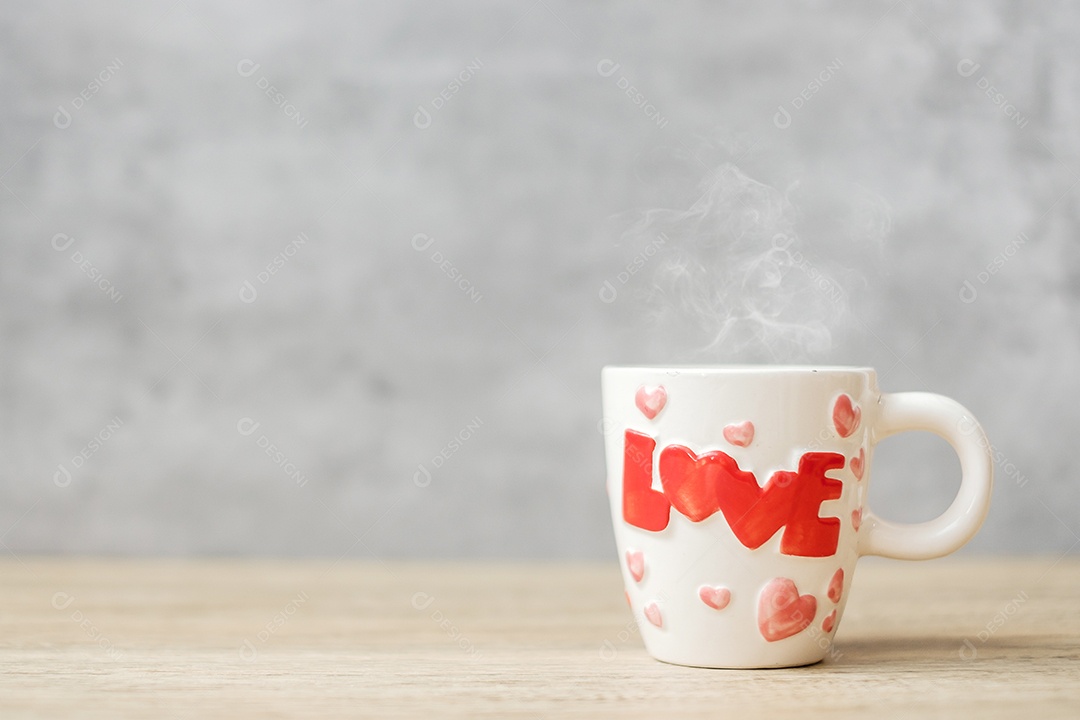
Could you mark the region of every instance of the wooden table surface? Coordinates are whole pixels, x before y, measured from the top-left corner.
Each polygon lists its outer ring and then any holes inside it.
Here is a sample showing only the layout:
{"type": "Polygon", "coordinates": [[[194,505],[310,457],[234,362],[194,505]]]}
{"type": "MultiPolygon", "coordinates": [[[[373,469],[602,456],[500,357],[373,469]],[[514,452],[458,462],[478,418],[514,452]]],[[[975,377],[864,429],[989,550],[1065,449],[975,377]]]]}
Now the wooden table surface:
{"type": "Polygon", "coordinates": [[[705,670],[666,665],[646,656],[625,602],[616,564],[371,564],[323,562],[23,559],[3,561],[0,603],[0,717],[525,717],[728,717],[742,709],[741,718],[887,717],[1080,718],[1080,559],[1035,558],[1002,560],[861,561],[832,659],[808,668],[760,671],[705,670]]]}

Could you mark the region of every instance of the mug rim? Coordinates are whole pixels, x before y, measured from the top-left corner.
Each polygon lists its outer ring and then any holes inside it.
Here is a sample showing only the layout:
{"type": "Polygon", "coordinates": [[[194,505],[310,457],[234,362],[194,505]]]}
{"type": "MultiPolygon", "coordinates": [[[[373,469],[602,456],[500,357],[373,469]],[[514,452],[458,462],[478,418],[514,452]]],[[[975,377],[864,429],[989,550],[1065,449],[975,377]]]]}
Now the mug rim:
{"type": "Polygon", "coordinates": [[[728,364],[676,364],[672,365],[604,365],[601,372],[662,372],[693,373],[706,375],[727,374],[839,374],[843,373],[876,374],[875,369],[869,366],[815,365],[728,364]]]}

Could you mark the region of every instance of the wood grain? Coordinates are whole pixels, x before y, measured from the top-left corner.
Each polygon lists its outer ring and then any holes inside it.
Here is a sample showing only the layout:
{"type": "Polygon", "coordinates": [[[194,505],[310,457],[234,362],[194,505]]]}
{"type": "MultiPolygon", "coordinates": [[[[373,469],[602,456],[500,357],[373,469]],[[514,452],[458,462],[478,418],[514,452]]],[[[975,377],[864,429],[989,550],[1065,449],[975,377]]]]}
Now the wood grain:
{"type": "Polygon", "coordinates": [[[700,670],[662,664],[646,656],[624,600],[616,565],[336,564],[325,562],[54,560],[4,561],[0,602],[0,717],[526,717],[723,717],[729,712],[790,718],[897,717],[1080,717],[1080,560],[1039,558],[1003,560],[947,560],[915,564],[864,559],[858,570],[833,657],[818,665],[799,669],[762,671],[700,670]]]}

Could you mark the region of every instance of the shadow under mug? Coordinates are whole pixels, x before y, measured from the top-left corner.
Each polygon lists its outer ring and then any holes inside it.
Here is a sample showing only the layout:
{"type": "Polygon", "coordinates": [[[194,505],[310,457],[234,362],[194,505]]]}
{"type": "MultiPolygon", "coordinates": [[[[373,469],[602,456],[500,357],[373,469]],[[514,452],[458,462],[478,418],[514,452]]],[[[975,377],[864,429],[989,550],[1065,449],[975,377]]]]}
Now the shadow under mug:
{"type": "Polygon", "coordinates": [[[992,459],[984,432],[972,415],[954,400],[925,392],[881,394],[874,369],[847,367],[743,366],[681,367],[607,367],[602,370],[603,422],[608,473],[607,486],[627,597],[650,655],[665,662],[702,667],[753,668],[807,665],[824,659],[841,618],[858,557],[865,555],[924,560],[956,551],[976,533],[988,511],[992,482],[992,459]],[[952,505],[936,520],[912,525],[883,521],[865,507],[874,445],[881,439],[906,430],[927,430],[947,439],[959,456],[963,481],[952,505]]]}

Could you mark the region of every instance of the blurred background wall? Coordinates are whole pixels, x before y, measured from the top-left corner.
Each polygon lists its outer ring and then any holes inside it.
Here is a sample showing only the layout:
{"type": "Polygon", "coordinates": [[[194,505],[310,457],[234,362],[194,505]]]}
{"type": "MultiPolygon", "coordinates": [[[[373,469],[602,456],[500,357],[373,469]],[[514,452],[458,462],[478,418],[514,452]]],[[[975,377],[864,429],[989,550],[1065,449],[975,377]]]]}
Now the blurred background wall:
{"type": "MultiPolygon", "coordinates": [[[[802,215],[862,197],[887,235],[868,244],[803,243],[804,254],[843,278],[850,303],[827,348],[785,360],[875,365],[885,391],[921,389],[955,396],[984,422],[997,454],[995,501],[989,521],[967,551],[1068,553],[1078,545],[1080,491],[1071,455],[1080,413],[1080,134],[1080,9],[1067,3],[616,3],[220,3],[168,0],[161,2],[8,2],[0,10],[0,368],[0,540],[11,553],[246,554],[378,557],[610,557],[613,553],[604,483],[598,376],[604,363],[771,360],[763,349],[700,352],[710,339],[658,329],[640,295],[655,261],[624,231],[652,207],[688,207],[719,162],[733,161],[762,183],[824,190],[802,215]]],[[[880,514],[900,520],[929,519],[946,506],[958,483],[958,465],[944,441],[919,435],[889,440],[878,450],[871,501],[880,514]]]]}

